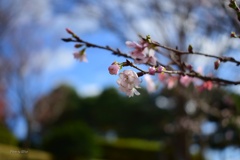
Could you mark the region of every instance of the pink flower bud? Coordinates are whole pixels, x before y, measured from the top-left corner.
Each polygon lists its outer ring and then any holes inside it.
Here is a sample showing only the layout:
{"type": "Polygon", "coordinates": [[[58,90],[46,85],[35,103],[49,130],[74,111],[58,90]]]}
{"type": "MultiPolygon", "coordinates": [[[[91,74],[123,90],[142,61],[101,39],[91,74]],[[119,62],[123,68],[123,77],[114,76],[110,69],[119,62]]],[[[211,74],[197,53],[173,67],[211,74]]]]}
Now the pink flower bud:
{"type": "Polygon", "coordinates": [[[190,64],[186,66],[188,70],[189,69],[191,71],[193,67],[192,68],[192,64],[191,66],[190,64]]]}
{"type": "Polygon", "coordinates": [[[149,73],[150,75],[154,75],[156,71],[156,68],[154,67],[149,67],[149,73]]]}
{"type": "Polygon", "coordinates": [[[120,68],[120,67],[117,63],[113,63],[112,65],[108,67],[109,73],[112,75],[117,75],[120,68]]]}
{"type": "Polygon", "coordinates": [[[162,72],[164,68],[165,67],[160,66],[158,67],[157,68],[156,72],[161,73],[162,73],[162,72]]]}
{"type": "Polygon", "coordinates": [[[219,68],[220,64],[221,61],[219,59],[215,61],[214,64],[214,69],[217,70],[219,68]]]}
{"type": "Polygon", "coordinates": [[[66,28],[66,31],[70,34],[75,34],[68,28],[66,28]]]}

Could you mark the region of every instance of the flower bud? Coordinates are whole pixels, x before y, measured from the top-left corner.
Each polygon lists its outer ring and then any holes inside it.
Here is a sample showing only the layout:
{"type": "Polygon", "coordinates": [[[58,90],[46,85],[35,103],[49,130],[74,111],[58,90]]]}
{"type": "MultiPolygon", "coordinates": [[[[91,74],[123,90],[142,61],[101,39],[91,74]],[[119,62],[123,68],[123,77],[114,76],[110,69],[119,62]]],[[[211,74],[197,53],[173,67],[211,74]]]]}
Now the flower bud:
{"type": "Polygon", "coordinates": [[[193,67],[192,68],[192,64],[191,66],[190,64],[185,67],[191,71],[193,67]]]}
{"type": "Polygon", "coordinates": [[[73,35],[74,33],[68,28],[66,28],[66,30],[69,34],[73,35]]]}
{"type": "Polygon", "coordinates": [[[112,75],[117,75],[119,70],[120,70],[120,67],[116,62],[114,63],[108,67],[109,73],[112,75]]]}
{"type": "Polygon", "coordinates": [[[156,72],[159,73],[163,73],[161,72],[165,69],[164,68],[163,66],[158,66],[156,72]]]}
{"type": "Polygon", "coordinates": [[[75,44],[74,46],[75,48],[79,48],[83,46],[83,44],[75,44]]]}
{"type": "Polygon", "coordinates": [[[221,61],[219,59],[215,61],[214,64],[214,69],[217,70],[219,68],[220,64],[221,61]]]}
{"type": "Polygon", "coordinates": [[[149,67],[149,73],[150,75],[154,75],[156,71],[156,68],[154,67],[149,67]]]}

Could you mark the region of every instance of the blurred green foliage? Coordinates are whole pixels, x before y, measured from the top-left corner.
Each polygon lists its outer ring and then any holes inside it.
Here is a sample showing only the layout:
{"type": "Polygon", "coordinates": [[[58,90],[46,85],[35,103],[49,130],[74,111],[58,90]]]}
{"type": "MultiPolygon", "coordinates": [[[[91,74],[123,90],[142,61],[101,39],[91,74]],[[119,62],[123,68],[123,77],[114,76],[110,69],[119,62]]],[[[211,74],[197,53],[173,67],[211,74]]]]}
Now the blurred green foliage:
{"type": "Polygon", "coordinates": [[[150,141],[139,139],[125,139],[121,138],[114,142],[111,142],[103,141],[100,143],[103,151],[103,153],[102,157],[104,157],[104,159],[125,160],[131,160],[135,159],[140,160],[147,160],[145,159],[158,160],[159,158],[159,152],[161,148],[161,143],[154,141],[150,141]]]}
{"type": "Polygon", "coordinates": [[[38,150],[29,149],[25,149],[11,145],[0,144],[0,159],[3,160],[53,160],[53,159],[52,155],[46,152],[38,150]]]}
{"type": "Polygon", "coordinates": [[[120,150],[126,152],[123,156],[129,156],[134,158],[132,151],[137,152],[142,152],[141,157],[149,157],[153,152],[156,156],[160,148],[159,135],[163,133],[159,126],[162,118],[164,116],[164,112],[157,112],[160,110],[155,107],[153,99],[149,97],[147,92],[143,90],[142,93],[142,97],[135,97],[130,99],[121,95],[113,88],[106,89],[102,94],[96,97],[82,98],[71,88],[66,86],[60,86],[47,96],[48,98],[44,97],[42,100],[46,102],[51,100],[56,101],[62,101],[55,106],[56,107],[63,105],[63,111],[61,115],[54,123],[50,122],[50,124],[43,123],[43,148],[48,151],[56,155],[57,159],[74,159],[77,157],[83,158],[96,157],[108,157],[109,155],[118,156],[113,153],[119,153],[120,150]],[[99,138],[96,142],[96,135],[104,138],[109,131],[114,131],[116,134],[117,141],[113,143],[109,143],[107,139],[103,138],[99,138]],[[151,142],[138,139],[141,138],[158,140],[157,142],[151,141],[151,142]],[[63,95],[60,99],[56,99],[57,95],[63,95]],[[118,137],[125,137],[128,139],[118,139],[118,137]],[[93,135],[93,131],[98,134],[93,135]],[[129,137],[134,137],[134,139],[129,139],[129,137]],[[103,151],[101,156],[99,151],[103,151]]]}
{"type": "Polygon", "coordinates": [[[69,160],[79,158],[86,159],[88,158],[97,156],[99,147],[98,149],[97,143],[95,139],[95,136],[92,131],[86,124],[79,122],[70,122],[72,123],[68,123],[62,124],[51,129],[48,134],[47,133],[43,140],[43,145],[46,150],[54,154],[58,160],[69,160]]]}
{"type": "Polygon", "coordinates": [[[109,146],[119,148],[132,149],[146,151],[158,152],[162,147],[161,143],[157,141],[152,141],[140,139],[132,138],[119,138],[114,141],[110,141],[110,142],[102,138],[99,138],[98,143],[102,145],[103,146],[109,146]]]}
{"type": "Polygon", "coordinates": [[[159,159],[174,160],[180,157],[188,157],[185,159],[190,159],[203,160],[203,148],[209,147],[221,149],[230,145],[239,145],[239,127],[237,122],[239,105],[238,102],[239,96],[220,89],[216,89],[210,92],[206,91],[199,94],[193,87],[185,88],[177,87],[170,90],[165,88],[159,93],[154,94],[150,96],[145,90],[141,90],[141,96],[130,98],[123,96],[115,88],[109,88],[103,91],[99,96],[83,98],[77,94],[75,90],[67,86],[60,86],[48,95],[39,100],[36,106],[39,112],[35,112],[41,115],[40,108],[44,108],[50,116],[42,117],[45,123],[41,123],[42,131],[39,137],[43,136],[43,149],[44,149],[56,155],[56,159],[68,160],[72,159],[101,158],[118,160],[139,159],[159,159]],[[216,130],[209,134],[202,133],[201,126],[202,122],[214,122],[216,125],[216,130]],[[191,144],[198,145],[200,149],[192,155],[190,155],[189,148],[191,144]],[[187,112],[186,107],[189,102],[193,102],[190,107],[195,108],[193,112],[187,112]],[[168,102],[166,108],[161,108],[164,104],[163,97],[168,102]],[[160,96],[160,102],[156,101],[160,96]],[[52,117],[56,117],[54,121],[52,117]]]}
{"type": "Polygon", "coordinates": [[[18,144],[18,140],[17,139],[8,128],[4,125],[0,125],[0,143],[3,144],[7,144],[15,146],[18,144]]]}

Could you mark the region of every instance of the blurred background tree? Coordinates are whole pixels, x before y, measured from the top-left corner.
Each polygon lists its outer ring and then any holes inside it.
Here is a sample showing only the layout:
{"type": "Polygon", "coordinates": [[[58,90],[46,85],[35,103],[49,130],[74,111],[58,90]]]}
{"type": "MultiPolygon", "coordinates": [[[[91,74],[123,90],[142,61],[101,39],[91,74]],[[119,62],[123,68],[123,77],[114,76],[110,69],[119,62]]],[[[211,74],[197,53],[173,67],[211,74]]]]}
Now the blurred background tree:
{"type": "MultiPolygon", "coordinates": [[[[73,90],[65,86],[61,86],[42,99],[35,108],[36,116],[41,115],[39,121],[41,124],[43,133],[38,137],[47,136],[53,130],[52,127],[61,125],[64,131],[64,127],[62,125],[66,123],[70,124],[76,122],[85,122],[99,137],[105,137],[105,141],[115,142],[120,138],[135,138],[158,141],[164,144],[159,153],[155,158],[175,159],[182,157],[185,159],[191,159],[194,154],[199,155],[203,160],[204,154],[204,150],[208,148],[222,149],[228,146],[239,145],[239,114],[238,110],[239,106],[237,100],[238,95],[217,89],[210,92],[208,91],[203,92],[200,97],[193,87],[184,90],[181,85],[171,90],[167,89],[163,89],[162,91],[150,96],[142,91],[143,95],[136,97],[130,99],[119,94],[115,89],[111,88],[105,90],[98,97],[85,98],[81,98],[74,94],[73,90]],[[54,112],[58,109],[62,111],[53,124],[51,119],[55,116],[54,112]],[[55,92],[58,91],[58,95],[65,95],[58,99],[55,92]],[[189,150],[194,146],[198,148],[191,152],[189,150]],[[42,105],[45,104],[52,104],[50,101],[60,105],[42,105]],[[211,125],[209,129],[203,127],[208,125],[211,125]]],[[[55,144],[50,138],[59,140],[60,139],[51,135],[47,140],[55,144]]],[[[55,153],[62,152],[62,150],[51,147],[56,149],[55,153]]],[[[102,155],[109,157],[107,150],[102,155]]],[[[53,151],[46,144],[44,148],[53,151]]],[[[76,132],[70,129],[66,133],[76,132]]],[[[79,134],[78,139],[84,138],[79,134]]],[[[78,126],[74,126],[77,132],[78,126]]],[[[65,134],[61,130],[60,135],[65,134]]],[[[57,146],[67,147],[59,144],[57,146]]],[[[78,141],[73,141],[77,144],[78,141]]]]}
{"type": "MultiPolygon", "coordinates": [[[[1,68],[0,75],[1,94],[3,99],[5,107],[9,114],[5,114],[5,120],[12,130],[20,119],[24,118],[27,128],[25,141],[23,144],[24,147],[30,147],[30,142],[31,132],[33,125],[33,119],[31,111],[36,99],[40,96],[40,88],[36,87],[39,85],[39,74],[41,69],[40,62],[34,62],[33,58],[35,54],[38,54],[38,49],[42,46],[43,41],[38,33],[40,30],[36,21],[31,21],[31,23],[25,23],[24,20],[19,18],[25,12],[25,8],[30,5],[29,2],[23,3],[20,1],[0,1],[0,22],[1,20],[0,29],[1,29],[0,34],[1,41],[0,46],[0,64],[1,68]]],[[[37,14],[35,15],[31,15],[32,20],[39,15],[37,14]]]]}

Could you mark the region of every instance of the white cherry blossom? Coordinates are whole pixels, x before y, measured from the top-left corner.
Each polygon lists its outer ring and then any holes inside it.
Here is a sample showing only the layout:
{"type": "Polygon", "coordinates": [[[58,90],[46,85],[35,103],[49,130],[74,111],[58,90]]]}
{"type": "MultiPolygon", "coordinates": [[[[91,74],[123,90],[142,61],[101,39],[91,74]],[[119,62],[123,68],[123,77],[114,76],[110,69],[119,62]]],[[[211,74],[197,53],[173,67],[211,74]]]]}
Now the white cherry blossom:
{"type": "Polygon", "coordinates": [[[123,92],[124,92],[130,97],[134,96],[134,94],[136,95],[140,95],[140,93],[135,89],[137,88],[141,88],[139,87],[140,81],[138,78],[138,77],[137,73],[131,70],[124,70],[123,72],[119,74],[119,80],[118,78],[117,82],[119,86],[119,89],[123,92]]]}

